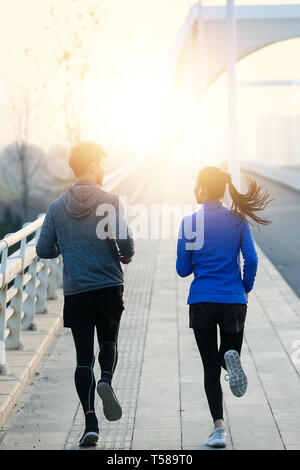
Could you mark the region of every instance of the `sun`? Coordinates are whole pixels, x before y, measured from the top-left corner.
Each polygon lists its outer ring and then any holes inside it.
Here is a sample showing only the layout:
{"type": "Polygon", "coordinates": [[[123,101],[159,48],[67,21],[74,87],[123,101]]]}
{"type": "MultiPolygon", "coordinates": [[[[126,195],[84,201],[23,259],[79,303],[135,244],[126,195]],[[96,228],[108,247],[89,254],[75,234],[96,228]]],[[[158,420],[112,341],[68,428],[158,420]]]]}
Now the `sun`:
{"type": "Polygon", "coordinates": [[[144,70],[133,62],[127,72],[119,76],[112,73],[109,77],[105,79],[95,72],[91,74],[86,82],[84,92],[84,127],[89,138],[97,141],[104,135],[107,143],[117,141],[119,146],[131,150],[135,156],[142,156],[153,154],[158,151],[160,145],[166,99],[166,79],[161,70],[144,70]]]}

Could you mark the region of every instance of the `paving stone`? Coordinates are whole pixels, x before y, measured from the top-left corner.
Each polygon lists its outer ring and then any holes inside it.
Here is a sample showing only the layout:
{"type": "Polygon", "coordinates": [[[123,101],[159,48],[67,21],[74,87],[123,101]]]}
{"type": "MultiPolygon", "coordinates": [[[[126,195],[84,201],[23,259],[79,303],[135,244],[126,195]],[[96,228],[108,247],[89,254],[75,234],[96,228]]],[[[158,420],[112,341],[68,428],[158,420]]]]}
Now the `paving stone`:
{"type": "Polygon", "coordinates": [[[247,427],[238,426],[238,430],[233,429],[231,428],[234,450],[284,450],[284,445],[276,427],[264,426],[259,427],[257,426],[252,426],[250,431],[247,427]]]}

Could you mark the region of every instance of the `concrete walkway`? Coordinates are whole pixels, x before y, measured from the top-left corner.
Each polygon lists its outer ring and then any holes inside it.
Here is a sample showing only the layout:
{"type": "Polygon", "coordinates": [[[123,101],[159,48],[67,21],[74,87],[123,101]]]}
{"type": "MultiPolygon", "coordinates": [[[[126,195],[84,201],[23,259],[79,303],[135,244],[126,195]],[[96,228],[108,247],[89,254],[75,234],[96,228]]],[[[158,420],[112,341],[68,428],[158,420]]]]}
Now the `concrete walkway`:
{"type": "MultiPolygon", "coordinates": [[[[185,302],[192,277],[180,279],[175,272],[176,240],[156,240],[137,240],[135,261],[125,268],[125,306],[119,336],[119,360],[114,379],[113,385],[123,409],[123,416],[118,422],[107,422],[103,416],[101,401],[97,396],[96,404],[100,428],[100,438],[97,447],[89,450],[112,449],[138,450],[143,449],[212,450],[204,444],[212,430],[212,422],[204,392],[202,365],[192,331],[188,326],[188,308],[185,302]]],[[[236,398],[231,393],[227,382],[223,381],[225,416],[228,435],[228,449],[300,449],[300,377],[300,301],[258,247],[259,267],[254,291],[250,296],[246,324],[245,340],[242,352],[242,361],[250,383],[245,397],[236,398]]],[[[0,390],[3,416],[12,404],[17,382],[30,378],[5,422],[0,434],[0,449],[78,449],[77,443],[84,429],[83,417],[73,382],[75,363],[74,347],[69,329],[60,328],[62,298],[49,304],[51,314],[41,317],[41,331],[26,335],[24,351],[8,352],[8,361],[11,366],[11,375],[0,377],[0,390]],[[33,365],[35,353],[48,335],[42,337],[42,331],[52,329],[53,341],[43,359],[33,365]]],[[[193,176],[181,170],[172,172],[165,190],[165,202],[173,202],[179,174],[185,178],[193,176]]],[[[188,189],[180,196],[188,201],[188,189]]],[[[95,364],[95,376],[99,376],[99,365],[95,364]]],[[[158,178],[156,185],[162,186],[158,178]]]]}

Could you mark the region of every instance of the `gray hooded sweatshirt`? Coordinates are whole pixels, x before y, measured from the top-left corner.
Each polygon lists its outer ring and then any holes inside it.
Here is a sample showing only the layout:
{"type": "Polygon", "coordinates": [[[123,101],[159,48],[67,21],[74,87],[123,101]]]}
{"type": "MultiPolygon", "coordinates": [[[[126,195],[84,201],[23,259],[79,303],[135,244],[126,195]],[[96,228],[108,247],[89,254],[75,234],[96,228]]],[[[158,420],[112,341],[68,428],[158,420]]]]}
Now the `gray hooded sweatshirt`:
{"type": "Polygon", "coordinates": [[[40,258],[49,259],[62,255],[63,261],[63,287],[64,295],[70,295],[95,289],[124,284],[124,279],[119,257],[119,253],[128,259],[134,255],[134,243],[130,230],[127,225],[123,206],[118,195],[105,191],[95,183],[87,180],[79,180],[72,185],[67,192],[51,203],[47,212],[36,247],[37,254],[40,258]]]}

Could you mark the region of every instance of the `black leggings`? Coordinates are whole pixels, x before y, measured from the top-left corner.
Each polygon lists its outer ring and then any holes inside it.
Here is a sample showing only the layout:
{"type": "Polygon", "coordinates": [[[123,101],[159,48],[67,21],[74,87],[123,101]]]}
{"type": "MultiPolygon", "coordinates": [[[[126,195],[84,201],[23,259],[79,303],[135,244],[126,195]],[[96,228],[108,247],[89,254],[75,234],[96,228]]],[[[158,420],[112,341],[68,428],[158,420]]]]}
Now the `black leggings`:
{"type": "Polygon", "coordinates": [[[83,321],[71,327],[71,329],[74,340],[76,350],[77,364],[75,372],[75,382],[76,388],[84,413],[91,411],[95,411],[94,407],[95,391],[95,380],[93,370],[95,360],[94,349],[94,336],[96,327],[99,349],[98,359],[101,370],[101,378],[105,378],[110,382],[116,367],[118,358],[118,353],[117,344],[120,322],[112,322],[106,325],[105,324],[97,325],[93,320],[86,317],[83,321]]]}
{"type": "Polygon", "coordinates": [[[221,367],[223,367],[226,371],[226,366],[224,360],[224,356],[225,352],[231,349],[236,350],[240,355],[243,339],[243,329],[236,333],[226,333],[220,329],[220,347],[218,350],[217,328],[208,330],[204,329],[193,329],[195,337],[202,361],[204,370],[204,387],[213,421],[220,419],[223,419],[223,413],[222,390],[220,381],[221,367]]]}

